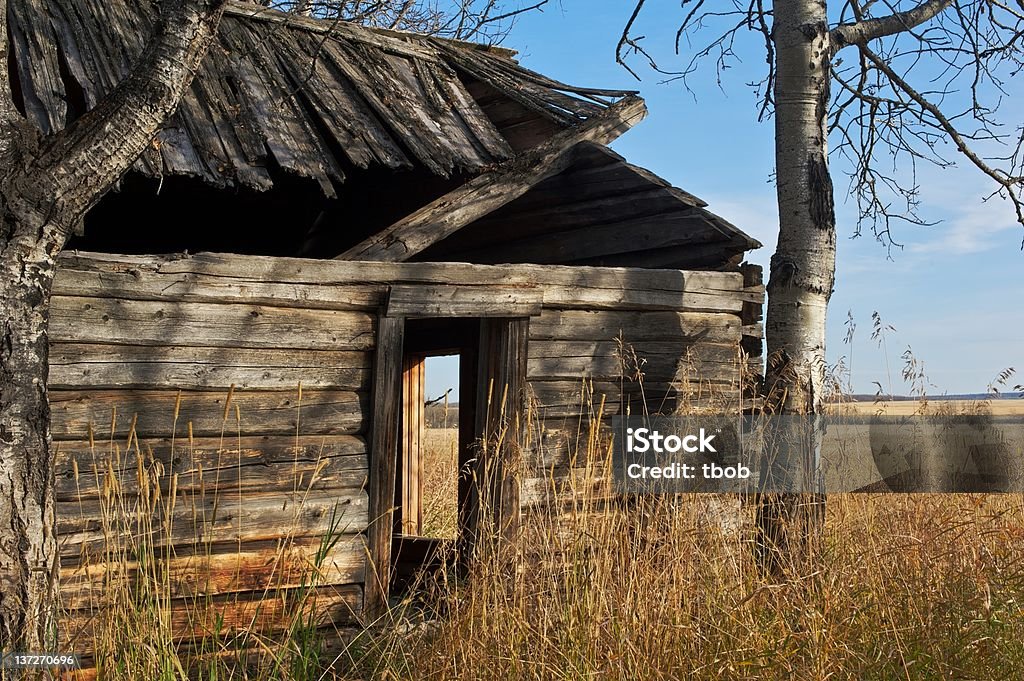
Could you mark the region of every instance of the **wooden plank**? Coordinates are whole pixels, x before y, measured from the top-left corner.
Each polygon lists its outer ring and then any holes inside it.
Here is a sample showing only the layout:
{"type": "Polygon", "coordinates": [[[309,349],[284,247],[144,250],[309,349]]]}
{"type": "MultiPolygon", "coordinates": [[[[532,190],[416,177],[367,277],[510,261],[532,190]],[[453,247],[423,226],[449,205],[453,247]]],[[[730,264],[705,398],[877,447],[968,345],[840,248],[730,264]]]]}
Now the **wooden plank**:
{"type": "MultiPolygon", "coordinates": [[[[177,641],[191,641],[213,636],[223,639],[244,632],[267,635],[284,631],[299,618],[323,626],[337,627],[356,623],[360,614],[363,591],[359,584],[346,585],[330,585],[306,589],[299,588],[268,593],[230,594],[220,598],[178,599],[171,601],[165,624],[177,641]]],[[[76,610],[62,618],[62,639],[70,649],[87,656],[95,651],[94,637],[97,620],[103,622],[104,614],[76,610]]]]}
{"type": "Polygon", "coordinates": [[[521,195],[540,182],[568,167],[572,160],[571,148],[582,141],[610,142],[645,116],[646,110],[640,98],[627,97],[578,126],[559,133],[540,146],[499,165],[495,170],[482,174],[338,256],[338,259],[388,261],[406,260],[428,247],[521,195]]]}
{"type": "Polygon", "coordinates": [[[714,342],[702,337],[699,341],[673,340],[638,341],[630,343],[620,343],[615,340],[531,340],[529,350],[529,360],[554,360],[582,358],[589,359],[628,357],[631,361],[634,356],[638,360],[679,362],[685,360],[689,352],[695,361],[699,359],[714,362],[731,362],[736,358],[739,336],[732,333],[724,342],[714,342]]]}
{"type": "MultiPolygon", "coordinates": [[[[183,662],[184,678],[198,679],[208,675],[211,668],[223,670],[222,677],[236,679],[256,679],[293,653],[295,642],[287,635],[275,637],[251,636],[234,636],[226,646],[211,646],[209,639],[197,639],[177,642],[174,647],[177,658],[183,662]]],[[[349,652],[351,643],[365,632],[357,621],[337,623],[326,622],[315,630],[318,642],[312,649],[316,650],[321,660],[340,660],[349,652]]],[[[99,681],[95,653],[88,653],[80,657],[81,669],[62,674],[61,681],[99,681]]],[[[61,642],[66,639],[66,627],[60,627],[61,642]]],[[[73,645],[67,644],[67,648],[74,649],[73,645]]]]}
{"type": "Polygon", "coordinates": [[[173,301],[140,301],[120,299],[54,296],[51,305],[50,338],[57,343],[63,341],[136,345],[187,346],[241,348],[283,348],[365,351],[373,348],[374,321],[372,316],[358,312],[285,308],[239,304],[177,303],[173,301]]]}
{"type": "Polygon", "coordinates": [[[531,450],[524,455],[525,472],[524,478],[530,478],[554,468],[586,465],[590,460],[603,461],[611,454],[610,448],[611,442],[610,419],[556,417],[542,420],[531,429],[531,450]]]}
{"type": "Polygon", "coordinates": [[[649,268],[674,268],[683,270],[701,267],[708,268],[724,268],[733,264],[738,264],[738,260],[751,248],[740,240],[723,240],[709,243],[665,247],[651,250],[602,256],[574,261],[574,265],[612,267],[649,268]]]}
{"type": "Polygon", "coordinates": [[[381,316],[378,321],[378,335],[374,369],[370,442],[369,509],[370,524],[367,533],[367,548],[369,560],[364,605],[364,609],[370,621],[380,617],[387,607],[391,569],[391,543],[393,532],[393,516],[399,430],[399,413],[402,385],[404,319],[381,316]]]}
{"type": "Polygon", "coordinates": [[[494,533],[495,537],[513,540],[519,533],[519,459],[526,419],[527,384],[526,379],[529,318],[511,319],[486,319],[481,322],[477,398],[477,421],[478,451],[474,477],[478,482],[477,497],[469,502],[477,517],[470,515],[465,532],[471,545],[481,542],[481,532],[494,533]],[[480,524],[484,513],[488,514],[490,522],[482,528],[480,524]]]}
{"type": "Polygon", "coordinates": [[[323,21],[297,14],[287,13],[237,0],[229,0],[225,13],[251,21],[264,22],[274,27],[305,32],[359,42],[390,53],[432,61],[437,61],[438,57],[435,51],[423,44],[423,38],[410,33],[396,32],[390,33],[384,30],[367,28],[354,23],[334,21],[323,21]]]}
{"type": "Polygon", "coordinates": [[[54,343],[49,350],[49,384],[50,389],[175,388],[186,390],[229,389],[232,385],[239,389],[294,389],[300,384],[307,389],[337,389],[368,392],[371,356],[368,352],[318,350],[292,350],[171,346],[142,346],[87,343],[54,343]]]}
{"type": "Polygon", "coordinates": [[[60,441],[55,444],[55,493],[58,501],[98,498],[113,485],[129,495],[148,493],[155,487],[166,495],[174,488],[185,493],[200,490],[284,491],[306,489],[359,488],[365,483],[368,467],[365,441],[357,436],[284,436],[234,437],[228,435],[223,438],[146,439],[128,449],[123,441],[60,441]]]}
{"type": "Polygon", "coordinates": [[[325,196],[335,198],[335,192],[330,176],[340,181],[344,176],[333,153],[324,142],[302,102],[299,90],[284,71],[284,60],[277,44],[288,40],[287,36],[267,29],[265,25],[252,22],[239,24],[230,34],[243,42],[242,53],[247,58],[237,63],[248,66],[247,81],[259,80],[264,85],[263,101],[255,102],[253,97],[248,98],[253,108],[271,112],[261,128],[268,149],[282,168],[316,180],[325,196]]]}
{"type": "MultiPolygon", "coordinates": [[[[62,259],[55,287],[57,295],[74,294],[75,275],[70,275],[67,289],[62,278],[65,270],[99,273],[97,285],[90,293],[103,293],[102,283],[109,272],[130,276],[112,287],[110,293],[129,298],[153,298],[163,285],[176,292],[207,289],[213,301],[216,290],[223,290],[224,300],[232,300],[234,293],[262,287],[265,294],[278,296],[275,306],[236,306],[232,311],[221,308],[195,308],[206,315],[218,313],[248,324],[245,314],[264,314],[271,320],[288,319],[290,307],[325,307],[326,311],[310,310],[295,317],[294,323],[304,322],[318,329],[311,339],[340,350],[323,327],[344,328],[343,313],[332,309],[343,307],[347,286],[353,286],[357,307],[382,304],[384,288],[374,288],[373,281],[398,285],[439,284],[458,281],[460,286],[535,287],[543,291],[545,306],[570,309],[701,310],[739,311],[744,302],[763,302],[763,292],[744,289],[742,275],[737,272],[699,272],[618,268],[539,265],[490,266],[455,263],[385,263],[328,261],[205,254],[176,259],[70,254],[62,259]],[[287,292],[300,283],[335,291],[318,294],[307,305],[305,291],[287,292]],[[132,280],[145,292],[132,293],[132,280]],[[286,284],[271,292],[274,281],[286,284]],[[191,277],[187,285],[178,283],[182,277],[191,277]]],[[[146,330],[161,320],[153,318],[162,307],[153,305],[134,315],[146,330]]],[[[162,305],[184,316],[190,309],[164,301],[162,305]]],[[[367,322],[370,316],[352,316],[367,322]]],[[[89,301],[75,301],[80,308],[89,301]]],[[[97,322],[95,309],[89,319],[97,322]]]]}
{"type": "Polygon", "coordinates": [[[524,510],[586,499],[593,503],[613,496],[610,473],[599,476],[595,470],[584,468],[575,468],[571,469],[545,470],[541,476],[524,478],[522,504],[524,510]]]}
{"type": "Polygon", "coordinates": [[[531,355],[528,364],[528,375],[533,379],[556,379],[589,378],[597,380],[614,380],[618,378],[630,378],[640,375],[653,382],[671,382],[684,380],[687,376],[694,377],[717,376],[729,370],[740,371],[739,344],[707,344],[701,343],[659,355],[649,351],[644,353],[637,351],[635,355],[627,348],[620,352],[585,354],[568,344],[554,356],[540,357],[531,355]]]}
{"type": "MultiPolygon", "coordinates": [[[[323,77],[325,87],[318,89],[316,95],[323,103],[324,115],[335,121],[336,133],[348,129],[353,137],[359,140],[356,147],[364,145],[373,153],[372,158],[385,167],[393,169],[412,169],[414,165],[402,148],[400,142],[392,137],[387,127],[358,93],[353,84],[342,72],[323,49],[322,37],[307,34],[299,37],[298,41],[307,57],[295,63],[296,68],[308,71],[311,65],[323,77]]],[[[369,167],[360,163],[364,157],[358,156],[353,161],[359,167],[369,167]]],[[[348,147],[342,144],[345,155],[353,156],[348,147]]]]}
{"type": "MultiPolygon", "coordinates": [[[[736,308],[740,302],[764,298],[755,293],[743,291],[740,277],[734,273],[626,270],[621,268],[567,267],[552,271],[560,266],[504,265],[495,266],[448,263],[410,263],[391,271],[383,262],[380,267],[362,268],[346,277],[343,273],[330,273],[354,282],[366,277],[395,282],[397,286],[435,286],[450,281],[459,281],[459,295],[487,299],[487,289],[511,289],[529,297],[523,289],[531,286],[542,291],[544,301],[549,307],[609,309],[673,309],[736,308]]],[[[383,305],[387,288],[385,284],[326,283],[322,285],[255,282],[250,278],[142,272],[132,275],[120,273],[95,272],[61,269],[56,285],[58,295],[70,297],[96,296],[161,302],[167,307],[168,301],[246,304],[272,306],[276,311],[289,308],[368,311],[383,305]],[[181,276],[191,277],[186,283],[181,276]]],[[[528,305],[523,314],[533,314],[528,305]]],[[[481,305],[474,310],[486,314],[481,305]]]]}
{"type": "Polygon", "coordinates": [[[189,273],[159,273],[149,269],[129,268],[125,271],[77,269],[70,261],[67,266],[62,266],[55,284],[55,295],[82,297],[121,298],[137,300],[219,303],[227,302],[289,308],[368,311],[375,310],[385,301],[388,282],[368,283],[345,282],[338,283],[307,281],[293,282],[281,277],[263,279],[243,275],[230,277],[189,273]]]}
{"type": "Polygon", "coordinates": [[[139,580],[162,580],[167,598],[194,598],[250,591],[258,591],[305,586],[362,583],[365,572],[365,545],[361,534],[348,534],[324,540],[318,537],[282,538],[278,540],[174,548],[166,557],[160,549],[154,552],[155,563],[142,565],[136,560],[90,563],[62,566],[60,572],[60,589],[63,609],[72,610],[104,607],[111,602],[110,592],[122,594],[139,584],[139,580]]]}
{"type": "MultiPolygon", "coordinates": [[[[553,82],[508,60],[491,58],[483,53],[459,49],[439,42],[434,42],[450,62],[474,77],[489,84],[505,98],[513,100],[528,109],[536,112],[563,127],[575,125],[582,119],[599,115],[600,107],[592,103],[562,95],[557,90],[573,90],[571,86],[553,82]],[[538,85],[543,81],[547,85],[538,85]]],[[[615,97],[633,93],[618,92],[615,97]]]]}
{"type": "MultiPolygon", "coordinates": [[[[74,290],[64,292],[61,278],[63,269],[87,271],[128,273],[142,282],[146,277],[166,275],[164,285],[170,285],[183,275],[196,275],[239,280],[235,285],[242,286],[249,282],[307,284],[324,287],[373,283],[401,284],[458,282],[462,285],[544,286],[545,300],[558,308],[570,303],[572,294],[583,288],[638,291],[650,294],[709,293],[743,292],[743,275],[737,272],[690,271],[629,268],[517,264],[500,266],[457,263],[405,263],[340,261],[208,253],[165,256],[129,256],[112,254],[67,252],[60,256],[55,288],[56,295],[76,295],[74,290]]],[[[216,280],[204,278],[203,283],[216,280]]]]}
{"type": "Polygon", "coordinates": [[[626,413],[627,409],[632,413],[671,413],[690,404],[731,403],[739,398],[740,381],[734,370],[714,376],[694,378],[678,382],[587,380],[575,379],[547,380],[529,379],[530,393],[535,412],[542,418],[583,417],[596,413],[603,403],[605,414],[626,413]]]}
{"type": "Polygon", "coordinates": [[[273,33],[273,49],[284,57],[280,61],[283,72],[287,74],[309,115],[317,117],[317,129],[331,141],[333,148],[341,151],[345,158],[358,168],[366,168],[378,158],[361,132],[369,128],[374,132],[365,137],[387,140],[384,154],[380,157],[388,167],[395,167],[394,162],[401,158],[402,154],[395,144],[376,121],[369,120],[357,110],[359,97],[354,97],[334,74],[325,60],[320,58],[322,38],[295,31],[285,35],[273,33]]]}
{"type": "MultiPolygon", "coordinates": [[[[418,60],[389,56],[386,60],[400,80],[404,81],[413,95],[417,112],[422,111],[426,114],[425,119],[431,122],[430,129],[440,128],[441,133],[440,138],[445,140],[445,145],[454,151],[456,166],[472,171],[478,171],[492,163],[510,158],[511,154],[494,157],[483,145],[456,110],[455,105],[449,101],[444,92],[437,84],[434,74],[429,71],[426,63],[418,60]]],[[[452,79],[458,84],[457,77],[452,79]]]]}
{"type": "Polygon", "coordinates": [[[338,490],[332,489],[250,493],[203,491],[195,493],[179,493],[173,500],[116,496],[108,499],[57,502],[58,542],[62,560],[74,558],[95,562],[120,547],[131,554],[144,541],[148,547],[167,547],[192,544],[276,540],[285,537],[318,537],[333,532],[341,534],[362,532],[368,525],[366,492],[359,489],[338,490]]]}
{"type": "Polygon", "coordinates": [[[172,390],[55,390],[50,393],[53,438],[59,440],[86,440],[91,432],[96,440],[112,439],[126,444],[133,427],[137,438],[170,437],[188,438],[190,427],[193,437],[273,435],[353,435],[364,430],[368,395],[347,391],[303,391],[300,398],[298,391],[177,392],[172,390]]]}
{"type": "MultiPolygon", "coordinates": [[[[760,322],[763,318],[763,301],[756,302],[745,302],[740,314],[744,324],[743,350],[751,357],[761,357],[764,351],[763,336],[763,326],[760,322]]],[[[750,263],[744,263],[739,268],[744,280],[745,290],[752,291],[764,292],[765,288],[763,282],[763,270],[762,266],[750,263]]]]}
{"type": "Polygon", "coordinates": [[[403,400],[401,418],[402,427],[401,450],[402,471],[400,488],[401,500],[400,514],[402,533],[411,536],[421,535],[423,515],[423,478],[421,474],[423,458],[423,451],[422,447],[425,435],[425,356],[407,355],[404,360],[402,386],[403,400]]]}
{"type": "Polygon", "coordinates": [[[428,285],[397,285],[392,287],[387,306],[386,316],[415,318],[430,317],[519,317],[540,315],[543,303],[543,292],[536,288],[487,286],[481,287],[440,284],[428,285]]]}
{"type": "Polygon", "coordinates": [[[680,203],[703,208],[708,205],[705,201],[677,187],[673,187],[668,181],[643,168],[627,163],[625,158],[606,146],[589,143],[581,146],[578,164],[561,175],[549,179],[518,200],[515,206],[525,208],[533,208],[554,200],[570,197],[573,201],[612,195],[616,193],[629,193],[645,189],[664,188],[673,194],[680,203]]]}
{"type": "Polygon", "coordinates": [[[323,58],[330,60],[334,67],[348,79],[362,98],[390,131],[392,135],[398,137],[424,167],[436,175],[447,176],[452,167],[452,157],[450,151],[441,144],[439,130],[429,129],[417,114],[417,102],[395,80],[395,75],[388,72],[387,66],[378,63],[373,52],[359,45],[334,41],[325,41],[322,46],[323,58]]]}
{"type": "MultiPolygon", "coordinates": [[[[709,238],[728,239],[730,234],[716,226],[708,217],[707,212],[684,203],[667,187],[646,185],[628,192],[612,189],[594,197],[575,197],[570,194],[550,196],[546,201],[536,200],[532,206],[526,201],[531,198],[532,190],[513,203],[479,221],[473,228],[482,231],[499,228],[503,231],[492,235],[492,241],[544,236],[548,233],[622,223],[625,229],[660,218],[674,217],[707,223],[709,238]]],[[[453,248],[469,251],[476,246],[486,246],[488,242],[480,234],[477,239],[453,240],[453,248]]]]}
{"type": "Polygon", "coordinates": [[[51,22],[44,5],[38,2],[15,2],[5,3],[5,11],[10,13],[5,19],[5,27],[9,19],[10,32],[5,38],[17,57],[10,60],[10,68],[18,71],[15,77],[27,117],[46,135],[53,133],[64,128],[68,120],[67,99],[60,75],[59,55],[52,32],[51,22]]]}
{"type": "Polygon", "coordinates": [[[531,352],[536,341],[613,341],[621,337],[624,343],[642,346],[654,342],[692,343],[697,342],[730,342],[739,340],[742,328],[740,318],[734,314],[661,311],[653,312],[640,312],[629,310],[594,311],[590,310],[545,310],[531,322],[531,352]]]}
{"type": "MultiPolygon", "coordinates": [[[[632,211],[630,219],[616,220],[606,211],[588,212],[577,220],[571,215],[542,217],[524,220],[523,224],[532,225],[540,224],[546,227],[545,233],[519,237],[519,217],[513,216],[504,221],[500,230],[490,229],[491,235],[500,235],[485,246],[471,250],[455,250],[450,253],[450,259],[482,263],[495,262],[530,262],[540,264],[554,264],[632,252],[722,241],[725,235],[713,224],[692,213],[676,210],[661,214],[633,217],[636,211],[632,211]]],[[[559,212],[557,206],[551,213],[559,212]]],[[[585,211],[595,210],[586,206],[585,211]]]]}
{"type": "Polygon", "coordinates": [[[450,104],[486,151],[494,158],[503,160],[513,156],[514,152],[505,138],[496,128],[494,124],[459,79],[456,73],[442,61],[437,64],[424,63],[425,71],[434,78],[436,86],[443,92],[450,104]]]}

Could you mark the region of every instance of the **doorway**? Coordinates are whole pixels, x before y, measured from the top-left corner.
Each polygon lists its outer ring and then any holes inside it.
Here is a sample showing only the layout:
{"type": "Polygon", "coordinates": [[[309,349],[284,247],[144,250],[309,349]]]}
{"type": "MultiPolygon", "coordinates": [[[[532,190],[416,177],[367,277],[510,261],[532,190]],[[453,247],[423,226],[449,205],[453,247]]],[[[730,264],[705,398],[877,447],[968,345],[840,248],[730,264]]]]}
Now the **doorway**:
{"type": "Polygon", "coordinates": [[[445,352],[436,354],[408,353],[403,362],[403,406],[401,414],[401,448],[396,489],[400,497],[395,501],[400,510],[400,535],[452,541],[458,537],[458,481],[460,470],[460,432],[459,423],[461,354],[445,352]]]}
{"type": "Polygon", "coordinates": [[[481,325],[478,319],[448,318],[406,319],[402,367],[402,393],[396,470],[392,551],[393,567],[392,592],[403,592],[418,578],[430,578],[429,573],[462,566],[461,556],[467,544],[467,508],[471,505],[476,436],[475,413],[478,377],[477,358],[481,325]]]}
{"type": "Polygon", "coordinates": [[[370,523],[367,530],[368,568],[364,605],[368,617],[380,616],[393,596],[402,593],[420,577],[453,569],[464,575],[483,538],[502,540],[516,534],[520,510],[518,473],[507,462],[515,460],[520,446],[526,388],[528,317],[455,317],[410,318],[384,313],[379,317],[374,365],[368,493],[370,523]],[[424,480],[427,404],[427,363],[430,357],[458,355],[457,473],[456,488],[457,524],[452,538],[424,536],[424,480]]]}

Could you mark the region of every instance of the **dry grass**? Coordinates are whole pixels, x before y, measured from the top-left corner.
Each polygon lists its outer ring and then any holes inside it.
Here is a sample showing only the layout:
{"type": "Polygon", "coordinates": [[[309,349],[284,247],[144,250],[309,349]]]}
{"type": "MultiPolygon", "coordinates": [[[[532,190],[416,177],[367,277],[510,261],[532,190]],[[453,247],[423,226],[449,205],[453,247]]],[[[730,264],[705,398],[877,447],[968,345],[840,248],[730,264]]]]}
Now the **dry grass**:
{"type": "Polygon", "coordinates": [[[363,636],[339,659],[333,670],[344,678],[417,679],[815,679],[1024,679],[1024,498],[1020,495],[836,495],[829,498],[821,544],[780,578],[769,578],[760,573],[752,558],[752,500],[743,506],[744,530],[730,531],[708,522],[706,497],[647,498],[628,505],[588,493],[558,513],[550,507],[524,515],[521,542],[490,547],[467,580],[435,586],[431,609],[409,608],[400,614],[397,627],[363,636]]]}
{"type": "Polygon", "coordinates": [[[446,539],[456,537],[458,530],[458,495],[457,482],[459,473],[458,456],[458,428],[426,428],[423,446],[423,536],[446,539]]]}
{"type": "MultiPolygon", "coordinates": [[[[752,562],[751,505],[741,507],[746,522],[740,531],[725,531],[707,520],[705,499],[690,497],[643,499],[628,506],[591,493],[558,507],[546,507],[523,516],[521,542],[489,545],[466,579],[448,575],[334,655],[323,654],[324,632],[316,630],[315,602],[293,599],[277,633],[263,636],[256,626],[214,633],[198,650],[177,647],[166,608],[172,588],[159,566],[159,525],[135,536],[149,539],[125,547],[116,533],[120,503],[116,494],[110,497],[111,542],[106,554],[115,566],[102,598],[114,607],[95,610],[92,626],[104,679],[226,679],[608,679],[1024,679],[1024,498],[1020,495],[854,495],[829,497],[822,544],[781,578],[765,578],[752,562]],[[133,583],[116,578],[117,567],[142,562],[150,577],[133,583]],[[255,649],[257,663],[242,667],[233,662],[236,649],[255,649]]],[[[438,467],[426,483],[429,529],[451,537],[454,531],[454,430],[428,431],[428,468],[438,467]]],[[[197,597],[191,607],[196,621],[209,621],[207,600],[197,597]]]]}
{"type": "MultiPolygon", "coordinates": [[[[241,499],[239,491],[220,492],[217,482],[242,473],[231,464],[238,453],[230,437],[221,437],[216,470],[205,475],[200,465],[197,490],[179,494],[179,474],[168,473],[149,447],[134,434],[134,425],[127,441],[91,442],[92,469],[99,490],[98,509],[86,502],[75,525],[86,530],[101,529],[101,541],[81,553],[76,570],[62,570],[62,581],[73,580],[72,598],[63,600],[62,648],[85,657],[90,667],[73,675],[77,678],[174,681],[186,679],[318,679],[326,666],[321,651],[330,638],[316,591],[332,551],[348,529],[337,506],[329,514],[325,535],[299,551],[296,542],[306,498],[317,479],[314,475],[292,490],[292,522],[281,525],[276,543],[259,556],[258,576],[247,577],[265,586],[250,592],[219,594],[225,578],[245,578],[243,562],[253,560],[215,546],[210,538],[231,529],[232,515],[217,510],[241,499]]],[[[191,456],[192,439],[189,435],[173,445],[178,456],[191,456]]],[[[240,536],[242,519],[236,518],[240,536]]]]}

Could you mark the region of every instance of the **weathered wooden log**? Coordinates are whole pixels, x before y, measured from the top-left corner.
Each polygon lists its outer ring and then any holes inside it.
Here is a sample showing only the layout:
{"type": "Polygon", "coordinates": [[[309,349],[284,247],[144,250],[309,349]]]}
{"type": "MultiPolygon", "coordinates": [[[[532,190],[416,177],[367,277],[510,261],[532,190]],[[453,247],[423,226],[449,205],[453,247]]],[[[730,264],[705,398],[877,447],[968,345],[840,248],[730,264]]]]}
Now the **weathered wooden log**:
{"type": "MultiPolygon", "coordinates": [[[[221,640],[246,632],[257,634],[269,634],[287,629],[291,623],[299,621],[321,626],[332,625],[343,626],[357,622],[361,612],[363,590],[361,585],[351,584],[284,590],[277,592],[258,592],[251,594],[231,594],[217,598],[181,599],[173,600],[164,615],[167,619],[151,625],[165,627],[177,641],[191,641],[211,637],[221,640]]],[[[62,637],[67,648],[87,657],[96,651],[96,638],[103,635],[97,628],[106,620],[115,626],[146,626],[145,620],[107,618],[101,613],[82,611],[67,614],[62,621],[62,637]]],[[[116,640],[125,640],[123,633],[116,640]]]]}
{"type": "Polygon", "coordinates": [[[444,284],[429,285],[401,285],[392,287],[386,311],[387,316],[416,318],[429,317],[522,317],[540,315],[543,298],[542,292],[539,288],[496,286],[479,287],[444,284]]]}
{"type": "Polygon", "coordinates": [[[383,304],[387,291],[387,282],[364,282],[318,283],[307,281],[292,282],[283,277],[263,280],[242,275],[233,277],[209,276],[187,272],[181,273],[162,273],[147,269],[126,268],[120,271],[111,267],[84,269],[89,266],[84,256],[63,258],[55,289],[59,295],[140,300],[217,303],[228,302],[259,306],[294,307],[309,309],[358,310],[372,310],[383,304]]]}
{"type": "Polygon", "coordinates": [[[219,300],[203,291],[209,281],[224,291],[224,300],[245,300],[251,291],[262,290],[262,297],[253,297],[252,303],[273,302],[275,306],[323,307],[343,309],[383,302],[383,289],[360,294],[358,286],[372,286],[372,282],[392,284],[443,283],[454,281],[466,286],[537,286],[543,289],[545,307],[573,309],[677,310],[692,309],[719,309],[728,313],[740,310],[733,300],[761,302],[764,294],[745,292],[741,273],[538,265],[488,266],[459,263],[388,263],[345,261],[316,261],[286,258],[244,257],[206,253],[182,257],[70,253],[60,256],[61,271],[54,282],[56,295],[76,296],[74,276],[69,275],[67,288],[62,279],[65,270],[125,274],[137,280],[139,292],[133,293],[130,279],[114,287],[112,295],[149,300],[165,286],[182,300],[219,300]],[[353,293],[354,303],[349,304],[346,291],[349,285],[357,286],[353,293]],[[182,284],[185,275],[194,277],[182,284]],[[310,286],[318,290],[306,294],[310,286]]]}
{"type": "Polygon", "coordinates": [[[198,542],[240,542],[277,539],[283,537],[306,537],[359,532],[364,531],[368,524],[366,492],[360,489],[338,490],[309,490],[259,493],[219,492],[212,489],[156,499],[127,496],[57,503],[57,512],[61,558],[102,559],[105,551],[121,545],[130,554],[140,548],[176,546],[198,542]]]}
{"type": "Polygon", "coordinates": [[[91,435],[94,441],[121,441],[127,447],[130,432],[139,438],[160,437],[204,437],[302,434],[307,435],[337,435],[356,434],[364,430],[368,395],[347,391],[302,391],[301,396],[297,390],[270,391],[185,392],[170,390],[53,390],[50,395],[53,437],[57,440],[87,440],[91,435]]]}
{"type": "Polygon", "coordinates": [[[317,537],[281,538],[269,541],[174,547],[170,552],[155,548],[143,563],[128,556],[115,562],[79,562],[61,567],[60,575],[62,607],[68,610],[84,610],[108,606],[113,600],[144,594],[147,589],[169,598],[195,598],[250,591],[255,592],[315,585],[357,584],[363,582],[366,562],[364,537],[348,534],[324,539],[317,537]]]}
{"type": "Polygon", "coordinates": [[[571,148],[581,142],[592,141],[609,143],[645,116],[646,109],[641,99],[628,96],[575,127],[558,133],[538,147],[511,159],[494,170],[480,174],[468,182],[339,255],[338,259],[349,260],[400,261],[408,259],[474,221],[527,192],[533,186],[567,168],[572,162],[571,148]]]}
{"type": "Polygon", "coordinates": [[[371,460],[368,489],[370,522],[367,532],[368,569],[366,582],[365,609],[370,618],[377,618],[387,606],[391,569],[391,543],[393,528],[400,408],[402,392],[403,351],[405,319],[382,316],[379,320],[379,336],[375,357],[372,399],[372,429],[370,434],[371,460]]]}
{"type": "Polygon", "coordinates": [[[111,345],[95,343],[54,343],[49,350],[50,371],[49,384],[51,389],[102,389],[163,387],[187,390],[229,389],[232,385],[242,389],[296,389],[300,383],[305,389],[338,389],[356,391],[368,391],[371,355],[366,352],[296,349],[210,348],[204,347],[111,345]]]}
{"type": "Polygon", "coordinates": [[[74,297],[56,295],[51,302],[50,336],[54,342],[66,341],[136,345],[219,347],[238,348],[282,348],[365,351],[372,349],[374,341],[374,325],[372,316],[360,312],[285,308],[239,304],[181,303],[173,301],[143,301],[123,299],[74,297]]]}
{"type": "Polygon", "coordinates": [[[122,442],[65,441],[56,443],[55,489],[58,501],[98,498],[109,485],[115,485],[126,495],[149,494],[155,485],[166,495],[173,488],[183,492],[196,492],[202,489],[229,491],[259,492],[362,487],[368,468],[365,442],[362,438],[348,435],[234,437],[229,435],[223,438],[179,438],[173,442],[168,438],[147,439],[129,448],[122,442]]]}
{"type": "Polygon", "coordinates": [[[633,310],[600,311],[588,310],[546,310],[531,322],[531,350],[538,341],[602,341],[609,342],[621,337],[625,344],[636,344],[661,341],[673,343],[714,342],[738,342],[741,334],[741,324],[737,315],[721,313],[714,314],[667,311],[659,312],[640,312],[633,310]]]}

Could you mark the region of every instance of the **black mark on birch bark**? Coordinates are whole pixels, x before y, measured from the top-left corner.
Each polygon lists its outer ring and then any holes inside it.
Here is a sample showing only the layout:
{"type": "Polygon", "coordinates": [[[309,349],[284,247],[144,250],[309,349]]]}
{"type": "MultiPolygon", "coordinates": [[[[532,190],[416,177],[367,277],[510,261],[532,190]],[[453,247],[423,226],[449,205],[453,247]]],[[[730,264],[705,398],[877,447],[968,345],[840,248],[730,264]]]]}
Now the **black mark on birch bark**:
{"type": "Polygon", "coordinates": [[[820,229],[834,231],[835,227],[835,221],[833,187],[826,160],[822,155],[814,155],[808,160],[809,211],[813,224],[820,229]]]}

